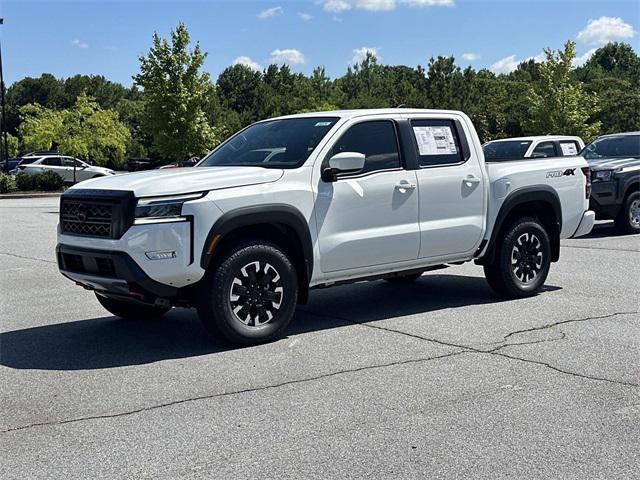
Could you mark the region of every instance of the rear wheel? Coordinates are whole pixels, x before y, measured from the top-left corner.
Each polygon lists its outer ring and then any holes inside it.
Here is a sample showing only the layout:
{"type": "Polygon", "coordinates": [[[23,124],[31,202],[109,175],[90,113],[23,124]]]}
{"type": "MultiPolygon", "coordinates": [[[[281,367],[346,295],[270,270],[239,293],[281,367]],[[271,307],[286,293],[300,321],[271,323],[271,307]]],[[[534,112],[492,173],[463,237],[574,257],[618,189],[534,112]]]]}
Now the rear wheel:
{"type": "Polygon", "coordinates": [[[506,230],[503,242],[499,246],[493,263],[484,267],[485,276],[490,286],[499,294],[514,298],[526,297],[536,294],[543,286],[549,271],[551,260],[551,250],[549,237],[543,226],[536,220],[532,218],[523,218],[515,221],[506,230]]]}
{"type": "Polygon", "coordinates": [[[120,300],[100,294],[96,293],[96,297],[99,302],[104,308],[115,316],[129,320],[146,320],[159,318],[170,310],[170,307],[158,307],[131,302],[124,300],[120,300]]]}
{"type": "Polygon", "coordinates": [[[632,192],[627,198],[624,203],[618,216],[615,221],[617,228],[624,233],[640,233],[640,192],[632,192]]]}
{"type": "Polygon", "coordinates": [[[388,282],[394,284],[406,284],[414,282],[422,276],[422,272],[418,272],[420,273],[415,273],[386,278],[384,279],[388,282]]]}
{"type": "Polygon", "coordinates": [[[297,302],[298,288],[297,278],[294,266],[285,253],[276,245],[260,241],[239,246],[228,254],[219,265],[207,274],[201,283],[196,304],[199,316],[205,327],[214,335],[234,344],[247,345],[262,343],[272,340],[282,332],[292,320],[297,302]]]}

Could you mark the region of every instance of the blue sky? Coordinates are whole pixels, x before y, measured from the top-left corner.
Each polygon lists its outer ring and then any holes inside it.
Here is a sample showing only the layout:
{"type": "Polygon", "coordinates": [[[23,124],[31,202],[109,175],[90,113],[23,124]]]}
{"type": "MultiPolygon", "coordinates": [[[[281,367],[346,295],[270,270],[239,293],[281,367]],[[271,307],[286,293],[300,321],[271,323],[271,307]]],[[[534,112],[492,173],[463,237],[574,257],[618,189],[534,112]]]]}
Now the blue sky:
{"type": "Polygon", "coordinates": [[[626,41],[640,52],[640,2],[633,0],[610,1],[606,0],[514,0],[510,1],[458,0],[351,0],[267,1],[113,0],[55,1],[1,0],[0,14],[6,21],[0,28],[5,79],[9,83],[22,78],[48,72],[62,78],[75,74],[101,74],[129,86],[138,68],[138,55],[148,51],[154,30],[165,36],[182,19],[193,36],[209,54],[205,66],[214,79],[228,65],[238,61],[259,68],[273,61],[289,63],[293,70],[308,73],[317,65],[323,65],[331,77],[342,75],[348,66],[368,49],[376,51],[382,62],[388,64],[425,65],[431,56],[454,55],[459,65],[490,68],[497,72],[509,72],[519,61],[539,55],[544,47],[560,48],[567,39],[577,40],[577,53],[583,60],[596,48],[608,40],[626,41]]]}

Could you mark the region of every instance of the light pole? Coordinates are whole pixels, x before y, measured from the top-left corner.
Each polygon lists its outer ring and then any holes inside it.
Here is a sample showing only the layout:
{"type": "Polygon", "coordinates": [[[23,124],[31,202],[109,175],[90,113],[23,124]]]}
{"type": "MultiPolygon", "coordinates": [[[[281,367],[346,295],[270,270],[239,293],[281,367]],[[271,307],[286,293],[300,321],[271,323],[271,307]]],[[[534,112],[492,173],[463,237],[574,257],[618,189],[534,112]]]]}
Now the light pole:
{"type": "MultiPolygon", "coordinates": [[[[2,148],[3,154],[0,160],[4,160],[4,169],[7,174],[9,170],[8,153],[8,140],[6,124],[5,92],[5,86],[3,77],[1,43],[0,44],[0,96],[1,112],[2,118],[0,122],[0,134],[3,136],[0,140],[3,144],[4,148],[2,148]]],[[[3,25],[5,19],[0,17],[0,25],[3,25]]]]}

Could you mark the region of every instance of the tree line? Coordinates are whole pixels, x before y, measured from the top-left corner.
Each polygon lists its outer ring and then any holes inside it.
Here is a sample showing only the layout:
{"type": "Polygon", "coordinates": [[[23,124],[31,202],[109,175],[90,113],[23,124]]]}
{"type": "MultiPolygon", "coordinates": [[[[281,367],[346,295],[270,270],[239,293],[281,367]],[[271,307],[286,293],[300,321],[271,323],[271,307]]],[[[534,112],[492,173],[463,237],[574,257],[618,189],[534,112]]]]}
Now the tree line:
{"type": "Polygon", "coordinates": [[[167,39],[154,34],[149,52],[139,58],[140,66],[132,87],[126,87],[100,76],[77,75],[62,80],[46,72],[37,78],[25,78],[12,84],[6,91],[10,156],[57,145],[61,152],[117,168],[128,157],[149,157],[166,162],[184,160],[194,155],[201,156],[240,128],[259,119],[306,111],[358,108],[407,107],[463,110],[471,117],[482,140],[548,133],[579,135],[587,140],[604,133],[640,130],[640,58],[629,44],[610,43],[597,50],[584,65],[575,66],[575,43],[567,42],[560,50],[545,49],[545,61],[527,60],[510,73],[498,75],[486,69],[460,68],[453,57],[430,58],[426,66],[383,65],[370,53],[359,63],[348,67],[344,75],[334,79],[328,78],[323,67],[316,67],[310,75],[294,72],[286,65],[270,65],[260,72],[240,64],[227,67],[214,82],[202,66],[207,55],[196,41],[193,46],[185,24],[179,23],[167,39]]]}

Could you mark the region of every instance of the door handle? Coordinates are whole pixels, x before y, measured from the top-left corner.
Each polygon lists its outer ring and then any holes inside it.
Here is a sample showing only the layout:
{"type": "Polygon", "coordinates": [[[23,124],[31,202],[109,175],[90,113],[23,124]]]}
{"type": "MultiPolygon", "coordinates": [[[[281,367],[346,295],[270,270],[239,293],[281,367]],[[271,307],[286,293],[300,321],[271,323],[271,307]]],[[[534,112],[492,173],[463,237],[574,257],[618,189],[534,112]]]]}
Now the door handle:
{"type": "Polygon", "coordinates": [[[468,175],[463,181],[464,183],[469,184],[479,184],[481,181],[481,179],[472,175],[468,175]]]}
{"type": "Polygon", "coordinates": [[[414,183],[411,183],[405,180],[401,181],[395,185],[395,188],[401,191],[401,192],[407,190],[412,190],[416,188],[418,186],[414,183]]]}

